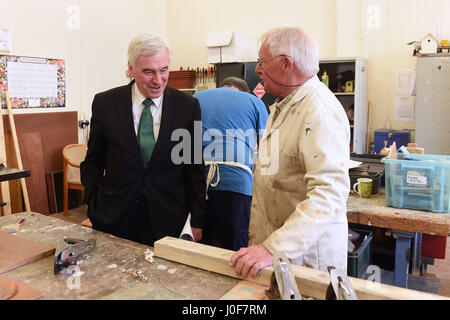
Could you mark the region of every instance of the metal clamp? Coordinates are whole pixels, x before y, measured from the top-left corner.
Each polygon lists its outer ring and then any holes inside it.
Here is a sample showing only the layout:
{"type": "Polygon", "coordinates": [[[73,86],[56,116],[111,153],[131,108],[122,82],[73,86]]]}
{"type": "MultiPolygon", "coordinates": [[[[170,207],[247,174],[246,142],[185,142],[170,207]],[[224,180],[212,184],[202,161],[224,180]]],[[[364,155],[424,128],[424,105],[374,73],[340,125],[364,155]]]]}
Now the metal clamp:
{"type": "Polygon", "coordinates": [[[271,290],[276,293],[276,295],[280,297],[284,300],[302,300],[302,297],[298,290],[295,279],[293,276],[291,266],[289,260],[283,253],[279,252],[274,252],[273,257],[273,264],[275,279],[272,276],[271,290]],[[278,291],[274,289],[277,287],[278,291]]]}
{"type": "Polygon", "coordinates": [[[357,296],[350,281],[345,273],[341,270],[337,269],[333,266],[330,266],[327,268],[330,274],[331,282],[330,286],[327,292],[327,299],[348,300],[358,300],[357,296]]]}

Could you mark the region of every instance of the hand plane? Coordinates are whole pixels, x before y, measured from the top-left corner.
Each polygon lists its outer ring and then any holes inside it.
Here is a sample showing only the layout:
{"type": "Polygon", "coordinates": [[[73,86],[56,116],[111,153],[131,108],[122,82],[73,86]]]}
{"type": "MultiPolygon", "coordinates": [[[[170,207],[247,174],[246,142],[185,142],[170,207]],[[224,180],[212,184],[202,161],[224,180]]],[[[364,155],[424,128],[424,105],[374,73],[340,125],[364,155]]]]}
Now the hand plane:
{"type": "Polygon", "coordinates": [[[64,237],[57,246],[57,249],[55,253],[54,264],[54,274],[57,274],[63,269],[76,264],[78,258],[90,252],[95,249],[96,245],[96,239],[91,239],[85,240],[72,238],[68,238],[64,237]]]}
{"type": "Polygon", "coordinates": [[[273,260],[272,264],[274,269],[274,273],[272,276],[270,288],[266,293],[269,297],[271,299],[296,300],[302,300],[302,297],[298,290],[296,282],[292,272],[291,266],[289,260],[286,255],[281,252],[277,251],[273,253],[273,260]]]}

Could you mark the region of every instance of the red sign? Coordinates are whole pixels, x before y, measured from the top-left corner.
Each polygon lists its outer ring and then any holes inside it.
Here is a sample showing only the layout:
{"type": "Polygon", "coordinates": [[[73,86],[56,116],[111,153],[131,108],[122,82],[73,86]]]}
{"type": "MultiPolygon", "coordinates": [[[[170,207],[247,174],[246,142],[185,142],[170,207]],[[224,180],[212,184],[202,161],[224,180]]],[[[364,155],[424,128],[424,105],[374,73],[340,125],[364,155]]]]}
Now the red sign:
{"type": "Polygon", "coordinates": [[[260,83],[258,83],[258,84],[253,91],[254,94],[260,99],[262,98],[265,93],[264,86],[260,83]]]}

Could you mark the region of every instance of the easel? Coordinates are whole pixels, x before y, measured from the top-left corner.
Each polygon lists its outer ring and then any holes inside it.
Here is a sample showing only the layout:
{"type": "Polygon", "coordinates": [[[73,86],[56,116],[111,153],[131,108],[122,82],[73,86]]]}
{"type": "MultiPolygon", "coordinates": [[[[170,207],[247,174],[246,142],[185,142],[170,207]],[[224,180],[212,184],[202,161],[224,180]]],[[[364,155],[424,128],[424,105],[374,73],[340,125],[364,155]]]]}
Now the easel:
{"type": "MultiPolygon", "coordinates": [[[[14,119],[12,112],[10,96],[6,90],[5,95],[9,121],[12,133],[13,140],[14,146],[18,167],[21,171],[23,168],[17,136],[14,119]]],[[[1,183],[0,187],[1,189],[2,201],[6,203],[6,205],[2,207],[3,215],[11,215],[11,206],[10,199],[9,186],[7,181],[1,183]]],[[[0,160],[6,167],[6,157],[5,140],[3,124],[3,117],[0,113],[0,160]]],[[[20,180],[23,196],[26,211],[31,211],[29,199],[26,185],[25,178],[21,178],[20,180]]]]}

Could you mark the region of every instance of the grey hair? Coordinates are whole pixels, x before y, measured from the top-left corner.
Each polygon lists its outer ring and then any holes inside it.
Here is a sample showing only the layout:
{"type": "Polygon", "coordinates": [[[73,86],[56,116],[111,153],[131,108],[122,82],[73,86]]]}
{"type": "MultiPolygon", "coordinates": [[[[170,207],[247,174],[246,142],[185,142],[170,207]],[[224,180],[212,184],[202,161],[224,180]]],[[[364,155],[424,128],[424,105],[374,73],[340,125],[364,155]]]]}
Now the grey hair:
{"type": "Polygon", "coordinates": [[[169,55],[169,64],[172,56],[169,40],[163,36],[156,33],[145,33],[134,38],[130,43],[128,49],[128,62],[134,67],[137,59],[141,56],[153,56],[157,54],[166,47],[169,55]]]}
{"type": "Polygon", "coordinates": [[[263,34],[260,39],[262,44],[267,45],[269,51],[273,57],[280,55],[286,55],[292,58],[299,72],[308,77],[310,77],[317,74],[319,70],[319,49],[315,40],[300,27],[293,26],[291,27],[279,27],[270,29],[263,34]]]}

